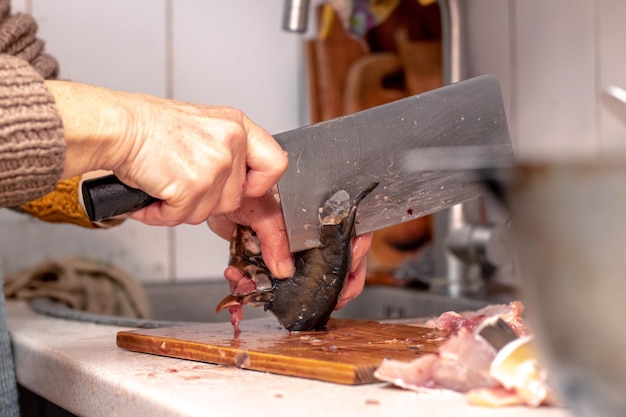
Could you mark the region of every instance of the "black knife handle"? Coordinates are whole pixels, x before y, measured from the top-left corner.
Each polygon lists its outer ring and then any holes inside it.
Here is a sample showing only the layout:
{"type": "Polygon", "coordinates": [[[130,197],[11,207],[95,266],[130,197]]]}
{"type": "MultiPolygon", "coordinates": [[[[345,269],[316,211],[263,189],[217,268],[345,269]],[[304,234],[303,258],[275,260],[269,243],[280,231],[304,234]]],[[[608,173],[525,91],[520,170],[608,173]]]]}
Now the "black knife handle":
{"type": "Polygon", "coordinates": [[[123,214],[136,211],[153,203],[159,200],[149,195],[142,190],[130,187],[121,182],[115,175],[109,175],[101,177],[87,180],[82,183],[83,202],[88,216],[91,221],[100,221],[123,214]]]}

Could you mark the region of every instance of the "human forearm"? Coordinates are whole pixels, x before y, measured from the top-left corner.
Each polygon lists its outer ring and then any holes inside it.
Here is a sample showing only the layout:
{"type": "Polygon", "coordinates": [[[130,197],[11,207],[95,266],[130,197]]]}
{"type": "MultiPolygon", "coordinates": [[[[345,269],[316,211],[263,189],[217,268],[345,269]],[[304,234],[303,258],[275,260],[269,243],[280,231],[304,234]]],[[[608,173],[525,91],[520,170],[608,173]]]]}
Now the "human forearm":
{"type": "Polygon", "coordinates": [[[62,81],[48,80],[45,84],[54,97],[57,109],[63,122],[63,129],[65,141],[67,145],[66,158],[63,170],[62,178],[66,179],[99,169],[113,170],[119,162],[120,156],[124,154],[124,137],[123,132],[131,125],[129,103],[122,100],[127,94],[85,84],[62,81]]]}

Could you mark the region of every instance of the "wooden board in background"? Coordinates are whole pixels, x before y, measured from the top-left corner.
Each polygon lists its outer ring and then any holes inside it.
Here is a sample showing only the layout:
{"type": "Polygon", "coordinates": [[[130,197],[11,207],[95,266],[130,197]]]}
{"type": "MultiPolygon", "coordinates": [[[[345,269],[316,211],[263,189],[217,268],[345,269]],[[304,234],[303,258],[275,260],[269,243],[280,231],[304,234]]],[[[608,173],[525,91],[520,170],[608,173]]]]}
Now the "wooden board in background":
{"type": "Polygon", "coordinates": [[[325,331],[290,333],[278,325],[274,318],[242,322],[240,334],[236,336],[230,323],[197,324],[155,329],[145,329],[119,332],[117,336],[117,346],[133,351],[224,365],[236,366],[240,368],[346,384],[361,384],[375,382],[374,372],[384,358],[410,361],[425,353],[436,352],[443,338],[431,329],[405,325],[356,320],[331,319],[325,331]]]}

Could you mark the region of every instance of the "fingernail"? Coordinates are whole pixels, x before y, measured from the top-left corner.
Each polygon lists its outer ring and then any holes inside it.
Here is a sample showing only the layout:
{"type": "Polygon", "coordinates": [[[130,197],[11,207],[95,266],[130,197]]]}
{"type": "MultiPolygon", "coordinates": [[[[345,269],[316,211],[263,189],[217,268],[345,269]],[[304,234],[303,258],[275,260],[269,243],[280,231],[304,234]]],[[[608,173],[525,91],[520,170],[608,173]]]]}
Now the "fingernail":
{"type": "Polygon", "coordinates": [[[290,277],[294,274],[295,270],[295,266],[292,258],[287,258],[282,260],[277,263],[277,271],[281,278],[282,277],[290,277]]]}

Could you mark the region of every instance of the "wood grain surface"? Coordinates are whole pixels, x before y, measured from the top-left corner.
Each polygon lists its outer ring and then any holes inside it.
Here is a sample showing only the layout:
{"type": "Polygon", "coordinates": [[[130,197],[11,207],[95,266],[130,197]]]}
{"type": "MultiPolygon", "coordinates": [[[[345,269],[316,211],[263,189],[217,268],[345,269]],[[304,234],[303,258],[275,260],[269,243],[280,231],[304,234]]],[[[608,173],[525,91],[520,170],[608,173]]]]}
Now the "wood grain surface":
{"type": "Polygon", "coordinates": [[[400,324],[381,323],[372,321],[330,319],[327,330],[308,332],[289,332],[279,326],[273,318],[242,322],[240,334],[236,334],[230,323],[212,323],[153,329],[146,329],[118,332],[117,345],[121,348],[133,351],[224,365],[235,366],[239,368],[346,384],[361,384],[375,382],[374,372],[384,358],[409,361],[425,353],[436,352],[443,338],[438,332],[425,328],[400,324]]]}

